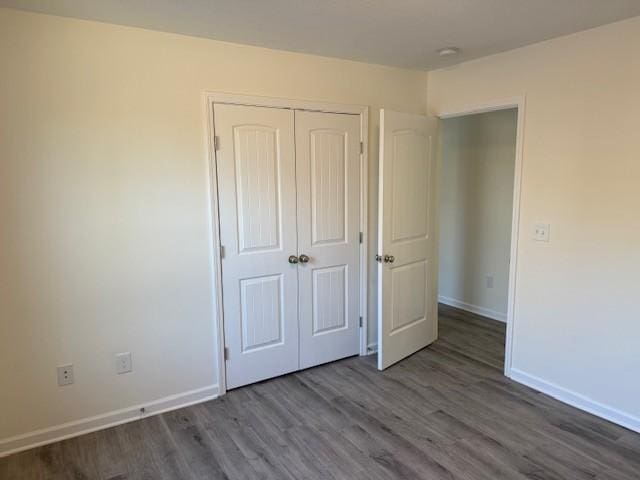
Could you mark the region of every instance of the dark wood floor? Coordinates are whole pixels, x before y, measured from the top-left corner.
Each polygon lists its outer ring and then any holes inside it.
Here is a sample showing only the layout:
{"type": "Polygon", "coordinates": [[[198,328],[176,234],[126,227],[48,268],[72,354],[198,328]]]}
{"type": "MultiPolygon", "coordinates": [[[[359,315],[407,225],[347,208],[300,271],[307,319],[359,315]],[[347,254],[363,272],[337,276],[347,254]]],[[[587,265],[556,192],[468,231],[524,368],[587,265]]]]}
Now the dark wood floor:
{"type": "Polygon", "coordinates": [[[439,341],[380,374],[375,368],[374,357],[348,359],[229,392],[220,399],[0,459],[0,478],[5,479],[333,479],[487,479],[619,480],[640,478],[640,435],[577,410],[502,377],[504,327],[499,323],[446,309],[441,317],[439,341]]]}

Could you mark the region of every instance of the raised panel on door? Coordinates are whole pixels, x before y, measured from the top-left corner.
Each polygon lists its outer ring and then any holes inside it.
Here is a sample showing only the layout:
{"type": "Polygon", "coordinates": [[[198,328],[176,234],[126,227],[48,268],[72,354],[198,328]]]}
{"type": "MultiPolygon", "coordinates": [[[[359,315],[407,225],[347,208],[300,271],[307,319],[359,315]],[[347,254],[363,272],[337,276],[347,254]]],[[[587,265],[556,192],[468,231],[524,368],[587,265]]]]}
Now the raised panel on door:
{"type": "Polygon", "coordinates": [[[296,111],[296,153],[298,204],[298,231],[299,253],[309,257],[309,262],[299,264],[300,332],[300,367],[305,368],[359,353],[359,227],[360,205],[360,118],[356,115],[296,111]]]}
{"type": "Polygon", "coordinates": [[[392,144],[392,161],[388,167],[389,177],[391,185],[391,232],[390,245],[394,244],[428,239],[429,229],[429,202],[431,161],[430,157],[425,158],[425,151],[428,147],[430,139],[420,131],[409,129],[401,129],[391,134],[392,144]]]}
{"type": "Polygon", "coordinates": [[[233,128],[233,142],[236,179],[236,190],[239,242],[238,249],[240,254],[252,253],[280,248],[280,231],[282,227],[280,215],[280,192],[278,132],[276,128],[254,125],[241,125],[233,128]]]}
{"type": "Polygon", "coordinates": [[[241,352],[245,353],[255,350],[282,344],[283,340],[284,320],[282,300],[283,289],[282,284],[282,274],[269,276],[245,279],[240,280],[240,307],[241,311],[240,318],[242,335],[241,352]]]}
{"type": "Polygon", "coordinates": [[[427,313],[428,268],[426,259],[407,264],[391,269],[391,313],[389,334],[394,335],[427,320],[427,313]]]}
{"type": "Polygon", "coordinates": [[[433,342],[437,336],[437,295],[436,246],[431,229],[435,205],[435,179],[432,152],[432,141],[435,125],[431,119],[423,116],[399,113],[381,110],[380,152],[379,231],[380,244],[378,253],[381,259],[379,264],[378,319],[378,368],[383,369],[433,342]]]}
{"type": "Polygon", "coordinates": [[[220,237],[225,253],[222,263],[223,306],[225,343],[229,354],[226,362],[227,388],[233,388],[290,372],[298,369],[298,288],[297,267],[288,262],[288,256],[297,254],[294,128],[294,116],[291,110],[233,105],[215,104],[214,109],[216,134],[219,138],[216,159],[218,178],[220,237]]]}
{"type": "Polygon", "coordinates": [[[347,265],[342,265],[335,267],[317,268],[312,270],[312,326],[312,335],[317,335],[334,332],[348,327],[348,311],[347,294],[348,276],[347,265]]]}
{"type": "MultiPolygon", "coordinates": [[[[347,150],[349,138],[347,132],[327,128],[308,131],[308,159],[310,163],[308,167],[310,175],[306,184],[301,185],[300,195],[304,195],[305,189],[310,194],[311,206],[311,245],[315,246],[342,243],[346,241],[346,222],[348,217],[346,207],[348,154],[347,150]]],[[[304,117],[302,113],[298,113],[299,122],[297,128],[303,128],[304,122],[304,117]]],[[[299,160],[304,162],[305,156],[299,160]]],[[[324,116],[329,114],[318,114],[324,116]]]]}

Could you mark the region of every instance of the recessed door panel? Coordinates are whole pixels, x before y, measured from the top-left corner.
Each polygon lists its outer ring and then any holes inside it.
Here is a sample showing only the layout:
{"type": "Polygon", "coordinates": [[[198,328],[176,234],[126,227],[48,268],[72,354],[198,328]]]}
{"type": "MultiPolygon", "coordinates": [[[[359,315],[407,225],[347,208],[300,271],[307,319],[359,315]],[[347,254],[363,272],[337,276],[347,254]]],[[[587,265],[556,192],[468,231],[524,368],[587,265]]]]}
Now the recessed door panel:
{"type": "Polygon", "coordinates": [[[427,300],[426,295],[428,282],[426,261],[420,261],[392,269],[391,273],[392,305],[392,312],[390,334],[393,335],[398,333],[407,328],[415,325],[426,320],[427,316],[427,300]]]}
{"type": "Polygon", "coordinates": [[[299,252],[309,258],[308,262],[299,264],[300,320],[300,367],[305,368],[359,353],[359,226],[360,204],[360,116],[316,112],[296,111],[296,168],[298,188],[298,230],[299,252]]]}
{"type": "Polygon", "coordinates": [[[236,188],[238,215],[238,236],[240,253],[255,252],[279,248],[281,225],[280,205],[279,160],[277,129],[254,125],[240,125],[233,128],[234,140],[234,155],[236,175],[236,188]]]}
{"type": "Polygon", "coordinates": [[[428,237],[429,217],[429,208],[425,208],[429,203],[431,160],[429,156],[426,160],[424,153],[429,141],[420,131],[410,129],[397,131],[392,134],[393,162],[389,165],[391,179],[392,197],[391,217],[392,223],[391,242],[394,243],[428,237]]]}
{"type": "Polygon", "coordinates": [[[346,158],[348,154],[347,133],[338,130],[320,129],[309,132],[310,180],[312,244],[316,245],[345,242],[347,212],[345,211],[347,187],[346,181],[348,176],[346,158]]]}
{"type": "Polygon", "coordinates": [[[294,116],[293,111],[282,109],[216,104],[214,108],[216,134],[219,138],[216,159],[218,182],[220,225],[220,238],[225,252],[222,262],[223,304],[225,345],[228,350],[228,358],[226,362],[227,388],[233,388],[297,370],[299,366],[298,349],[298,281],[297,266],[288,262],[289,255],[297,255],[295,154],[294,147],[294,116]]]}
{"type": "Polygon", "coordinates": [[[242,352],[247,352],[253,349],[266,348],[281,345],[284,341],[283,333],[284,327],[284,322],[282,306],[282,275],[273,275],[265,277],[244,279],[240,281],[242,344],[242,352]]]}
{"type": "Polygon", "coordinates": [[[348,284],[347,269],[346,265],[337,266],[314,269],[312,275],[313,315],[313,335],[319,335],[324,334],[348,327],[348,293],[346,290],[348,284]]]}

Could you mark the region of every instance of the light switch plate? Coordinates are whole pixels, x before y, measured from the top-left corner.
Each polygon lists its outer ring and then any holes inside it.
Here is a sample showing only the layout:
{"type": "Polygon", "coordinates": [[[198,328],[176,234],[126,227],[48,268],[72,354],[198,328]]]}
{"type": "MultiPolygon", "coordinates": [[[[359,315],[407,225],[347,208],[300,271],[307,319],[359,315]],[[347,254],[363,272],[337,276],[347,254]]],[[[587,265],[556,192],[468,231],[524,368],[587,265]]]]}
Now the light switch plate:
{"type": "Polygon", "coordinates": [[[132,361],[130,352],[125,352],[116,354],[116,374],[123,374],[128,373],[132,371],[132,361]]]}
{"type": "Polygon", "coordinates": [[[533,237],[535,241],[540,242],[549,242],[550,234],[550,225],[543,223],[536,223],[534,226],[534,233],[533,237]]]}

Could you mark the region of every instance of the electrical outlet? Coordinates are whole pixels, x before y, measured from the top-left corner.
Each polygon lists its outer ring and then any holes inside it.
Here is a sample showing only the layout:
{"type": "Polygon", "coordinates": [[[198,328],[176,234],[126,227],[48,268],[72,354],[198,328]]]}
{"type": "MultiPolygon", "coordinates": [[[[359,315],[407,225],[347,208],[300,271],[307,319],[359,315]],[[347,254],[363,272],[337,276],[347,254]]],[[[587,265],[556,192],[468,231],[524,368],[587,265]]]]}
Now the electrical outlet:
{"type": "Polygon", "coordinates": [[[486,275],[485,278],[486,289],[487,288],[493,288],[494,286],[494,277],[490,275],[486,275]]]}
{"type": "Polygon", "coordinates": [[[69,385],[74,383],[74,372],[72,363],[67,365],[59,366],[57,368],[57,375],[58,385],[61,386],[69,385]]]}
{"type": "Polygon", "coordinates": [[[550,232],[550,224],[538,223],[534,225],[534,233],[533,237],[535,241],[540,242],[549,242],[550,232]]]}
{"type": "Polygon", "coordinates": [[[132,361],[130,352],[125,352],[116,354],[116,373],[121,374],[128,373],[132,371],[132,361]]]}

